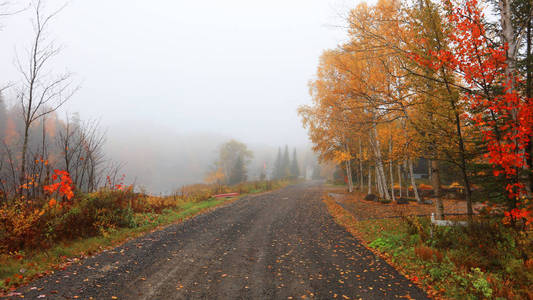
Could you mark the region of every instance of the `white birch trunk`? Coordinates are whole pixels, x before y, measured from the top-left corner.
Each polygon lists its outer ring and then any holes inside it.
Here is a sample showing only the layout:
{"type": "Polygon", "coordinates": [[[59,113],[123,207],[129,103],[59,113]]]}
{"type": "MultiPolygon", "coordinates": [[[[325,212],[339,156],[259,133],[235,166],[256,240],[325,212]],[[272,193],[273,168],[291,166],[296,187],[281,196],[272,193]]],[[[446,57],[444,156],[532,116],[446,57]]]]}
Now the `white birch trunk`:
{"type": "MultiPolygon", "coordinates": [[[[404,160],[404,169],[406,173],[406,175],[409,175],[407,169],[408,171],[408,164],[407,160],[404,160]]],[[[409,188],[408,189],[409,185],[409,184],[407,181],[406,186],[406,197],[410,197],[409,188]]]]}
{"type": "Polygon", "coordinates": [[[507,66],[505,70],[506,81],[511,85],[509,87],[512,91],[515,87],[514,76],[516,69],[517,41],[515,37],[515,32],[512,21],[512,11],[511,0],[500,0],[498,4],[500,9],[500,22],[502,30],[502,35],[503,43],[507,43],[508,47],[506,54],[506,64],[507,66]]]}
{"type": "Polygon", "coordinates": [[[392,201],[395,201],[394,184],[393,164],[392,155],[392,145],[393,147],[392,135],[390,136],[389,145],[389,155],[390,159],[389,166],[390,178],[391,196],[392,201]]]}
{"type": "Polygon", "coordinates": [[[378,169],[377,167],[374,168],[375,172],[376,180],[376,188],[381,199],[383,196],[383,191],[381,182],[378,169]]]}
{"type": "Polygon", "coordinates": [[[415,197],[416,201],[419,203],[421,203],[421,199],[418,193],[418,192],[414,176],[413,165],[412,159],[410,158],[409,157],[408,162],[410,175],[411,183],[412,187],[413,185],[413,190],[415,197]]]}
{"type": "Polygon", "coordinates": [[[401,163],[398,163],[398,174],[399,190],[399,197],[402,198],[402,178],[401,163]]]}
{"type": "Polygon", "coordinates": [[[352,193],[353,191],[353,183],[352,179],[351,164],[349,160],[347,160],[346,162],[345,160],[345,165],[346,173],[348,184],[348,189],[349,193],[352,193]]]}
{"type": "Polygon", "coordinates": [[[376,180],[379,182],[382,187],[382,192],[385,199],[390,200],[390,196],[388,192],[387,186],[387,182],[384,170],[383,162],[380,147],[380,143],[377,135],[377,131],[376,124],[374,124],[373,127],[371,137],[372,135],[373,140],[372,144],[374,149],[375,157],[376,162],[377,176],[376,180]]]}

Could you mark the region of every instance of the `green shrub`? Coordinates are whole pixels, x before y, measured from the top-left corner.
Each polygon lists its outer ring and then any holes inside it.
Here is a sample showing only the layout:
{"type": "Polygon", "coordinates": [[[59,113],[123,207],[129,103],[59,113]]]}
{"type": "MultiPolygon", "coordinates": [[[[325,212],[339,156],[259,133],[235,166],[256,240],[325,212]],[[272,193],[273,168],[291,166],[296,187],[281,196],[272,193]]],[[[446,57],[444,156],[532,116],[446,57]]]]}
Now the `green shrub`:
{"type": "Polygon", "coordinates": [[[126,192],[116,191],[107,191],[86,195],[77,200],[73,206],[60,209],[52,209],[48,211],[49,217],[43,227],[43,231],[40,240],[49,244],[55,241],[75,239],[77,238],[94,236],[112,231],[117,228],[125,227],[131,228],[136,226],[133,210],[128,205],[124,198],[126,192]]]}
{"type": "Polygon", "coordinates": [[[484,297],[485,298],[490,298],[492,295],[492,290],[488,281],[487,281],[485,273],[483,272],[478,268],[472,268],[470,273],[467,275],[470,280],[470,281],[475,292],[479,295],[484,297]]]}
{"type": "Polygon", "coordinates": [[[399,234],[390,234],[376,239],[369,244],[369,247],[378,249],[379,250],[390,250],[394,249],[396,250],[401,247],[402,243],[402,239],[403,235],[399,234]]]}
{"type": "Polygon", "coordinates": [[[428,271],[433,280],[437,280],[438,281],[443,280],[449,277],[452,273],[452,271],[453,265],[447,264],[439,264],[432,267],[428,271]]]}

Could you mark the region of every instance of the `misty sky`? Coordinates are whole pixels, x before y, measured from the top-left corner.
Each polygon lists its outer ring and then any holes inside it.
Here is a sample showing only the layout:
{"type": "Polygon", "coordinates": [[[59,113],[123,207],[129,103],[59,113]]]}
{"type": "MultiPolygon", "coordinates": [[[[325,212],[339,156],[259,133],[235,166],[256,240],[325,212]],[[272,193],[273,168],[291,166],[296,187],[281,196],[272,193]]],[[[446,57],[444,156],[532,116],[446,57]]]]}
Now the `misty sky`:
{"type": "MultiPolygon", "coordinates": [[[[336,46],[342,39],[342,30],[335,30],[331,25],[343,24],[337,13],[346,11],[346,1],[332,0],[276,0],[262,1],[240,0],[183,1],[169,0],[146,1],[123,0],[73,0],[54,23],[50,34],[64,49],[56,64],[58,71],[68,70],[75,73],[82,88],[61,112],[80,112],[82,119],[99,118],[112,137],[131,133],[140,128],[185,134],[205,132],[236,138],[248,143],[258,143],[274,145],[287,144],[295,145],[307,143],[307,136],[296,113],[297,106],[310,102],[307,84],[315,72],[319,56],[322,50],[336,46]],[[128,132],[116,132],[125,128],[128,132]]],[[[21,51],[30,41],[30,13],[23,13],[3,21],[4,27],[0,34],[0,82],[15,81],[19,78],[14,65],[14,49],[21,51]]],[[[58,0],[47,1],[50,7],[57,7],[58,0]]],[[[29,1],[13,0],[22,4],[29,1]]]]}

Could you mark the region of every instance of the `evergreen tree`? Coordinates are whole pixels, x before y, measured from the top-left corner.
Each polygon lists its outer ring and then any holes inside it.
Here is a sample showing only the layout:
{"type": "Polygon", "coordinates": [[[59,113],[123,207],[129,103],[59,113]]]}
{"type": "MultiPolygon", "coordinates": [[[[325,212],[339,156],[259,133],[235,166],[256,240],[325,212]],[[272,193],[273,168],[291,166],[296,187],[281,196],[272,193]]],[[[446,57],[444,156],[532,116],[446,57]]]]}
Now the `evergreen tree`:
{"type": "Polygon", "coordinates": [[[282,162],[282,166],[281,171],[282,169],[281,177],[283,178],[287,178],[291,176],[290,167],[290,157],[288,147],[286,144],[282,162]]]}
{"type": "Polygon", "coordinates": [[[219,152],[219,158],[217,162],[217,166],[221,169],[228,184],[232,184],[231,183],[232,170],[236,164],[238,158],[240,157],[244,166],[248,164],[253,156],[253,153],[249,150],[245,144],[235,140],[230,140],[221,146],[219,152]]]}
{"type": "Polygon", "coordinates": [[[235,163],[231,171],[229,180],[229,184],[232,185],[238,184],[247,180],[247,173],[245,163],[243,158],[240,154],[236,159],[235,163]]]}
{"type": "Polygon", "coordinates": [[[278,153],[274,166],[273,175],[273,179],[280,179],[282,176],[282,157],[281,148],[282,147],[278,148],[278,153]]]}
{"type": "Polygon", "coordinates": [[[290,167],[291,175],[292,177],[297,178],[300,176],[300,171],[297,159],[297,156],[296,149],[294,149],[293,154],[293,158],[291,164],[291,169],[290,167]]]}

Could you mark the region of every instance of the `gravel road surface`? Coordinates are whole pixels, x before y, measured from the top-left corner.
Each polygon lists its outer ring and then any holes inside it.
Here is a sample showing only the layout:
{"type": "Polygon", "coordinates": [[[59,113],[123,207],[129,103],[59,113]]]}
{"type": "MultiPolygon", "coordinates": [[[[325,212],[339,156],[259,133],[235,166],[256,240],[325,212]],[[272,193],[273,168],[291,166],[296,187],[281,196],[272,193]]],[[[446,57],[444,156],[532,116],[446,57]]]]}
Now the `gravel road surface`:
{"type": "Polygon", "coordinates": [[[385,262],[375,256],[332,219],[321,199],[322,190],[319,183],[303,183],[262,195],[245,197],[228,205],[180,224],[174,225],[131,241],[118,248],[107,251],[38,280],[20,290],[27,299],[389,299],[404,298],[427,299],[424,293],[385,262]]]}

